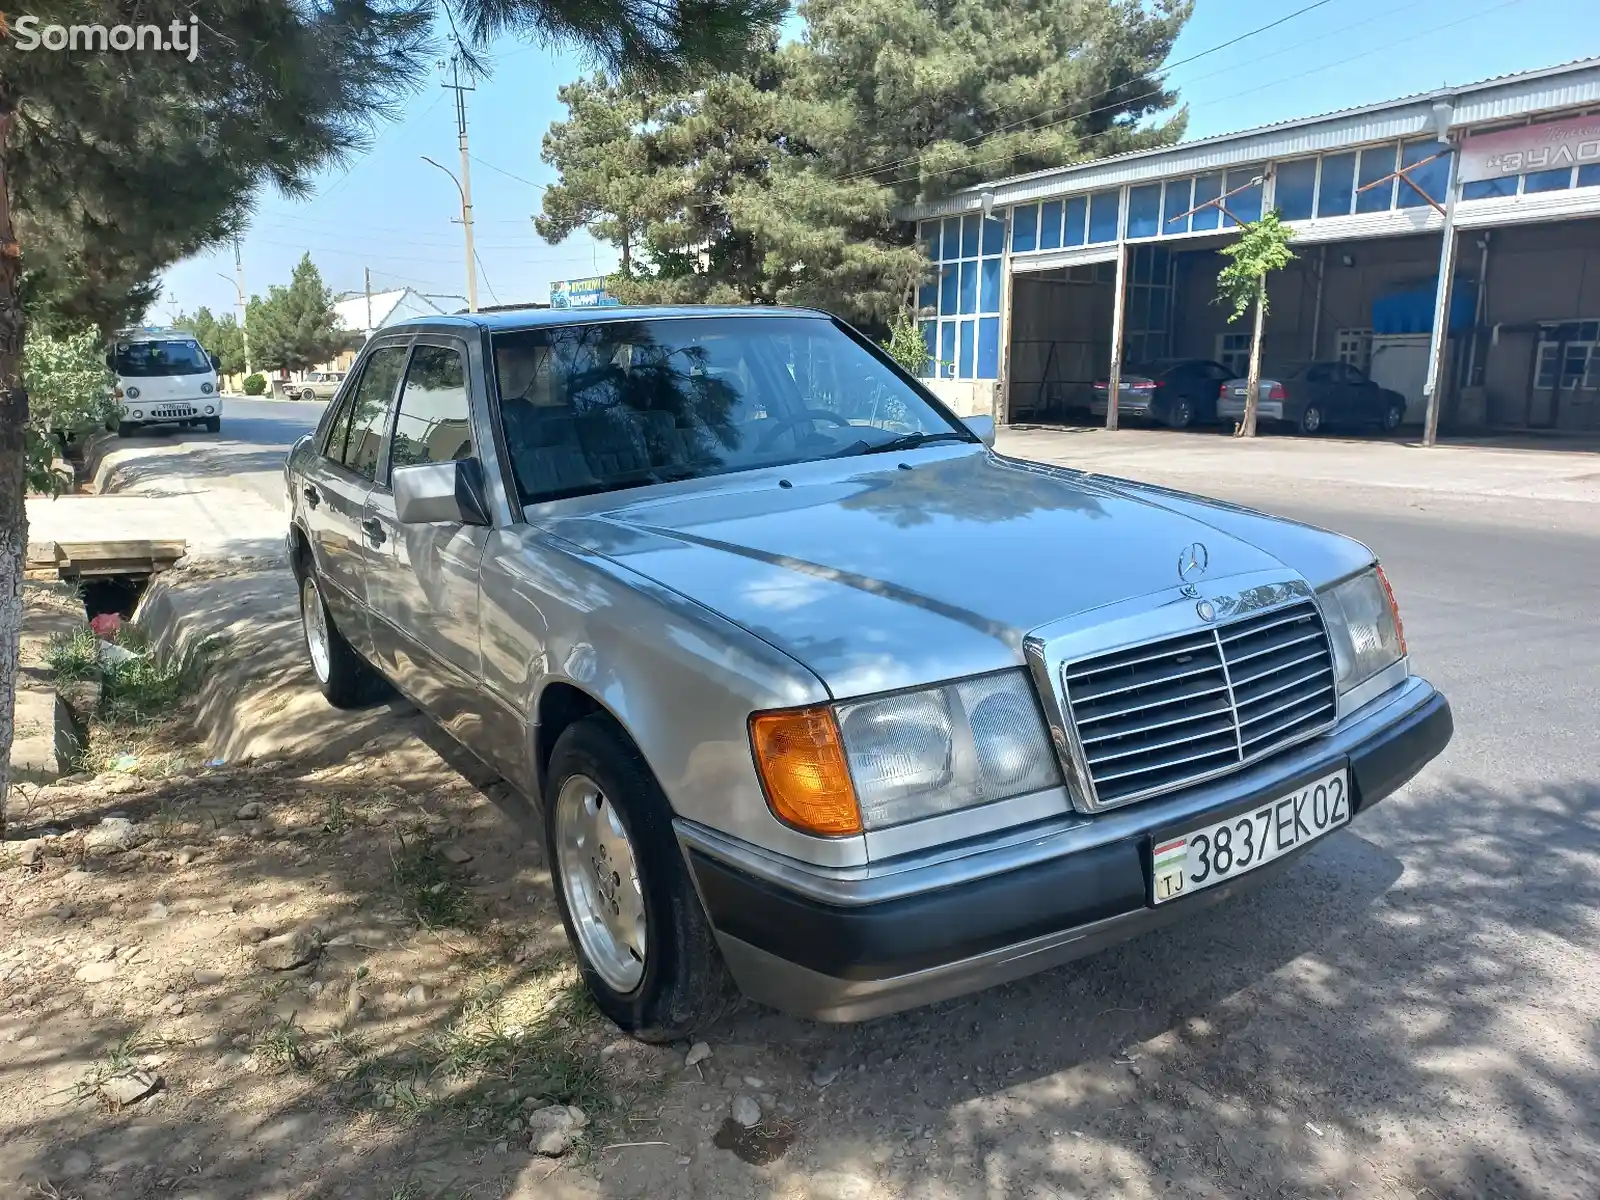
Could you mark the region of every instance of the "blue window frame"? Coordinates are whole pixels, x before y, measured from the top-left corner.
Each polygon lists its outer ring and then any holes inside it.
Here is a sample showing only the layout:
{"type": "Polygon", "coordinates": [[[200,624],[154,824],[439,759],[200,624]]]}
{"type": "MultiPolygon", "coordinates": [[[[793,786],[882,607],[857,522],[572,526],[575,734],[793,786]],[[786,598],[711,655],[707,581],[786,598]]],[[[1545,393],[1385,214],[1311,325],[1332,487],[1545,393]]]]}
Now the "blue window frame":
{"type": "MultiPolygon", "coordinates": [[[[1436,203],[1444,203],[1449,182],[1451,155],[1445,154],[1408,173],[1408,178],[1425,192],[1436,203]]],[[[1410,167],[1444,151],[1446,147],[1431,139],[1403,144],[1401,154],[1401,167],[1410,167]]],[[[1397,180],[1397,207],[1406,208],[1425,206],[1427,202],[1412,186],[1397,180]]]]}
{"type": "Polygon", "coordinates": [[[940,378],[953,378],[956,355],[956,321],[941,321],[940,328],[940,348],[938,369],[936,375],[940,378]]]}
{"type": "Polygon", "coordinates": [[[1566,190],[1571,187],[1572,172],[1570,166],[1557,169],[1526,173],[1523,178],[1523,192],[1530,193],[1566,190]]]}
{"type": "Polygon", "coordinates": [[[1592,186],[1600,186],[1600,165],[1586,165],[1579,167],[1577,177],[1577,186],[1581,187],[1592,186]]]}
{"type": "Polygon", "coordinates": [[[1001,272],[1002,260],[998,258],[988,258],[981,261],[980,284],[980,296],[979,311],[986,313],[996,313],[1000,312],[1001,290],[1001,272]]]}
{"type": "Polygon", "coordinates": [[[1509,176],[1485,180],[1467,182],[1463,184],[1461,196],[1463,200],[1472,200],[1495,197],[1514,196],[1518,191],[1519,176],[1509,176]]]}
{"type": "Polygon", "coordinates": [[[1012,228],[1012,248],[1014,252],[1026,252],[1034,250],[1037,244],[1038,207],[1033,204],[1013,209],[1012,228]]]}
{"type": "Polygon", "coordinates": [[[1352,196],[1355,178],[1356,157],[1354,153],[1325,156],[1321,164],[1321,179],[1317,202],[1317,217],[1327,217],[1349,215],[1352,210],[1352,196]]]}
{"type": "MultiPolygon", "coordinates": [[[[1391,145],[1366,149],[1360,152],[1357,182],[1358,188],[1375,182],[1395,171],[1396,148],[1391,145]]],[[[1371,188],[1364,192],[1358,192],[1355,197],[1355,212],[1360,213],[1386,211],[1393,207],[1396,180],[1391,179],[1388,183],[1371,188]]]]}
{"type": "Polygon", "coordinates": [[[937,355],[937,323],[933,321],[923,321],[920,327],[927,353],[927,357],[921,372],[921,377],[926,378],[934,377],[937,373],[936,361],[937,355]]]}
{"type": "Polygon", "coordinates": [[[1094,193],[1090,196],[1088,234],[1088,242],[1092,244],[1117,240],[1120,203],[1120,191],[1111,190],[1094,193]]]}
{"type": "Polygon", "coordinates": [[[1129,190],[1127,236],[1131,238],[1155,237],[1160,234],[1161,185],[1155,184],[1136,187],[1129,190]]]}
{"type": "Polygon", "coordinates": [[[1065,212],[1065,226],[1063,244],[1067,246],[1079,246],[1085,244],[1087,223],[1088,203],[1087,197],[1079,196],[1068,199],[1065,212]]]}
{"type": "MultiPolygon", "coordinates": [[[[1218,174],[1198,176],[1194,182],[1194,192],[1193,203],[1195,207],[1218,198],[1222,192],[1222,176],[1218,174]]],[[[1191,229],[1195,231],[1212,230],[1218,227],[1221,214],[1215,205],[1195,211],[1191,219],[1191,229]]]]}
{"type": "Polygon", "coordinates": [[[943,223],[942,259],[947,262],[959,258],[960,229],[960,218],[946,218],[943,223]]]}
{"type": "Polygon", "coordinates": [[[977,377],[981,379],[991,379],[998,378],[999,340],[999,331],[1000,321],[998,316],[981,318],[978,323],[977,348],[977,377]]]}
{"type": "Polygon", "coordinates": [[[937,263],[940,259],[940,225],[938,221],[926,221],[921,224],[921,241],[924,252],[929,261],[937,263]]]}
{"type": "Polygon", "coordinates": [[[1060,200],[1044,203],[1041,208],[1039,245],[1041,249],[1057,249],[1061,244],[1063,204],[1060,200]]]}
{"type": "Polygon", "coordinates": [[[957,302],[959,283],[959,271],[958,264],[950,263],[942,267],[940,276],[939,293],[939,311],[941,315],[949,314],[953,315],[957,310],[957,302]]]}
{"type": "Polygon", "coordinates": [[[974,339],[976,322],[972,320],[961,320],[959,326],[958,377],[964,379],[974,378],[974,339]]]}
{"type": "Polygon", "coordinates": [[[959,290],[959,312],[963,314],[975,313],[977,309],[978,277],[978,260],[963,260],[959,265],[960,269],[959,290]]]}
{"type": "Polygon", "coordinates": [[[1189,218],[1185,215],[1192,206],[1192,179],[1170,180],[1165,185],[1163,213],[1162,233],[1169,235],[1187,232],[1189,227],[1189,218]]]}
{"type": "Polygon", "coordinates": [[[1317,160],[1313,158],[1279,164],[1275,169],[1274,204],[1284,220],[1303,220],[1313,217],[1316,186],[1317,160]]]}
{"type": "Polygon", "coordinates": [[[976,257],[979,251],[981,215],[968,215],[963,218],[960,247],[961,258],[976,257]]]}
{"type": "Polygon", "coordinates": [[[998,255],[1003,253],[1005,225],[1004,221],[996,217],[990,217],[983,222],[982,231],[982,254],[987,255],[998,255]]]}
{"type": "MultiPolygon", "coordinates": [[[[1263,185],[1257,183],[1252,186],[1245,186],[1262,172],[1260,167],[1249,167],[1229,171],[1226,176],[1225,190],[1231,192],[1238,188],[1243,188],[1224,202],[1227,209],[1243,222],[1256,221],[1261,215],[1263,185]]],[[[1224,227],[1234,227],[1235,221],[1224,212],[1223,217],[1224,227]]]]}

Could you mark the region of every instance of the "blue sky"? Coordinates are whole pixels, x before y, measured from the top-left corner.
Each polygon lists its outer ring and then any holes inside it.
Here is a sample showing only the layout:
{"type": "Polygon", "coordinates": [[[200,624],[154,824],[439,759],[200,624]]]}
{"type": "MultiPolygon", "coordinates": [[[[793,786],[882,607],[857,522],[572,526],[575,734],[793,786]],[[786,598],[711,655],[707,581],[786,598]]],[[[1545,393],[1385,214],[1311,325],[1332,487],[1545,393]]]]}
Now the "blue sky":
{"type": "MultiPolygon", "coordinates": [[[[1465,0],[1446,6],[1435,0],[1336,0],[1257,36],[1174,69],[1171,80],[1191,112],[1187,137],[1201,137],[1600,54],[1600,24],[1592,20],[1591,0],[1465,0]]],[[[401,119],[378,128],[368,150],[322,175],[306,201],[263,193],[243,248],[247,289],[257,294],[286,279],[306,250],[335,291],[359,291],[364,267],[371,268],[374,291],[408,284],[420,291],[459,296],[466,288],[456,188],[420,155],[457,168],[453,106],[436,77],[408,101],[401,119]]],[[[546,299],[550,282],[613,270],[615,254],[581,233],[554,247],[539,240],[530,221],[555,174],[539,160],[540,140],[549,123],[564,116],[556,88],[585,72],[585,63],[572,54],[507,41],[492,48],[493,72],[468,99],[481,304],[546,299]]],[[[1174,51],[1173,62],[1186,59],[1312,2],[1308,0],[1199,0],[1174,51]]],[[[158,321],[205,304],[220,312],[235,305],[231,248],[178,264],[165,274],[162,299],[148,317],[158,321]]]]}

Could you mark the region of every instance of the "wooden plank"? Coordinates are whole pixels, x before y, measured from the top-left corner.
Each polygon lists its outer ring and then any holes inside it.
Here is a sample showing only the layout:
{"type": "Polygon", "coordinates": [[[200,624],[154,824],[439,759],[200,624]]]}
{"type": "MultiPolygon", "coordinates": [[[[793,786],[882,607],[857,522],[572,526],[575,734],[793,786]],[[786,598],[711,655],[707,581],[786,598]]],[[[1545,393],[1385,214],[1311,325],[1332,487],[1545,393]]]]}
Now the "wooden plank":
{"type": "Polygon", "coordinates": [[[50,566],[58,577],[98,577],[132,574],[153,574],[169,567],[186,553],[186,544],[183,540],[161,539],[70,543],[50,543],[54,558],[48,564],[41,560],[36,565],[41,572],[50,566]]]}

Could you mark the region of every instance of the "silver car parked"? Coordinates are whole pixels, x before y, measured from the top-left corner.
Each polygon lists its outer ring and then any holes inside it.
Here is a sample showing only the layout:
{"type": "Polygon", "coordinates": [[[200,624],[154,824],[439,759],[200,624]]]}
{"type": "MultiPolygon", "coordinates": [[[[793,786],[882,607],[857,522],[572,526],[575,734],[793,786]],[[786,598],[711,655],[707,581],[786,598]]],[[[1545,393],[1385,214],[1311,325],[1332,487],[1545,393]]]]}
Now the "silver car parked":
{"type": "Polygon", "coordinates": [[[287,461],[292,554],[310,660],[330,702],[357,706],[393,685],[511,783],[541,820],[561,914],[588,988],[611,1019],[645,1039],[677,1038],[716,1018],[736,994],[825,1021],[863,1019],[1023,976],[1196,911],[1259,882],[1395,790],[1447,744],[1453,727],[1446,699],[1411,671],[1393,595],[1370,550],[1341,536],[1180,493],[997,455],[990,418],[956,419],[874,345],[828,315],[789,309],[611,309],[430,318],[381,330],[366,346],[341,397],[287,461]]]}

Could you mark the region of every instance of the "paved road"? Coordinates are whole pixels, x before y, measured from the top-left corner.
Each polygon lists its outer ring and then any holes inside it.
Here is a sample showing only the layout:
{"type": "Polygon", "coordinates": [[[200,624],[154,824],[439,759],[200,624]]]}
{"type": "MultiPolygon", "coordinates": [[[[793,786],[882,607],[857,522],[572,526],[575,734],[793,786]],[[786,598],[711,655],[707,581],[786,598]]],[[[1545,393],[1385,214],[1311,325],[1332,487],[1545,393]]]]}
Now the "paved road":
{"type": "Polygon", "coordinates": [[[246,491],[280,509],[283,505],[282,461],[286,452],[300,436],[313,430],[327,403],[227,397],[221,433],[212,435],[198,430],[160,427],[144,430],[112,446],[101,480],[102,490],[112,492],[147,491],[174,476],[216,487],[225,501],[227,491],[246,491]]]}

